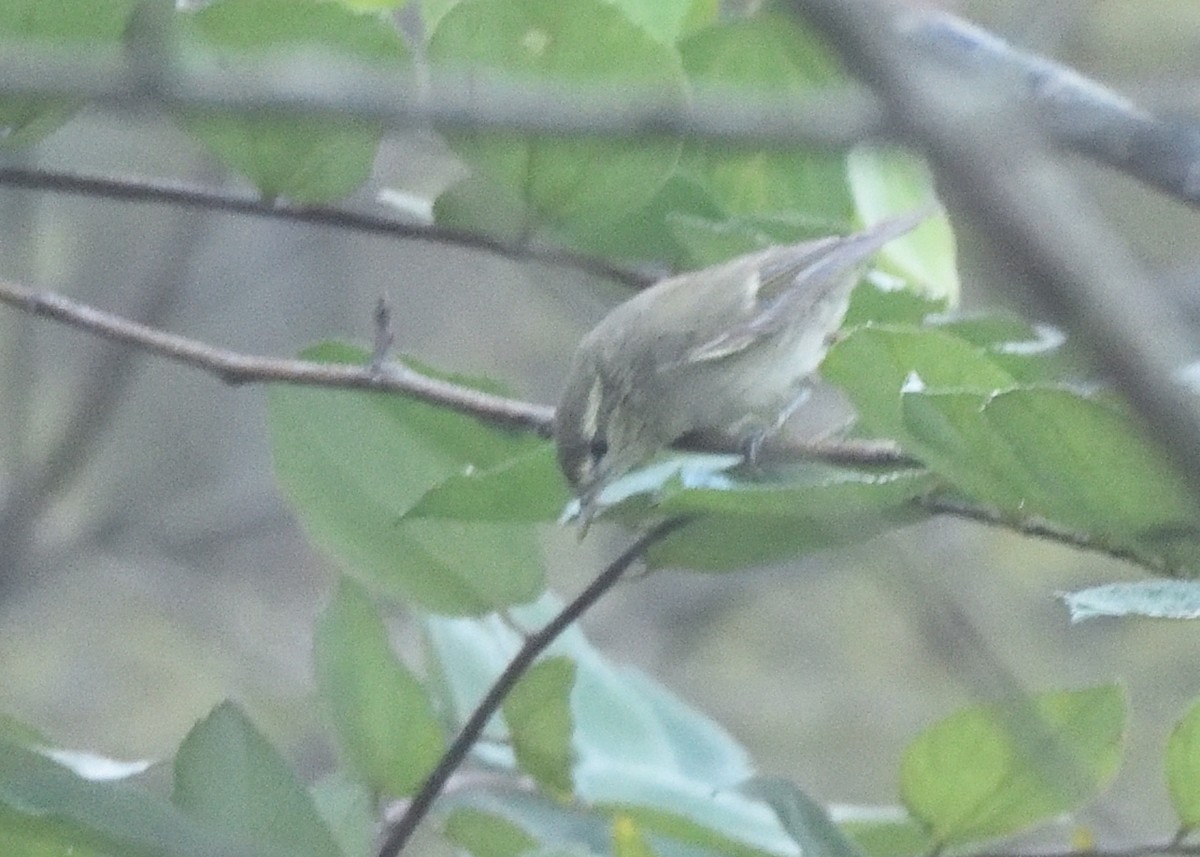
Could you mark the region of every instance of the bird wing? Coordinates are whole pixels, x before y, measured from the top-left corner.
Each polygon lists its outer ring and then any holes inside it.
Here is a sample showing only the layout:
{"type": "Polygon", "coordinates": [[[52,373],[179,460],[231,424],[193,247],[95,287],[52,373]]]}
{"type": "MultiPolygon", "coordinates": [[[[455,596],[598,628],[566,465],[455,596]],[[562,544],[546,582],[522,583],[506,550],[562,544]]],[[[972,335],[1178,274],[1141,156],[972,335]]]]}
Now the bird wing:
{"type": "Polygon", "coordinates": [[[906,233],[930,215],[929,208],[881,222],[863,231],[842,237],[835,236],[772,249],[764,252],[750,275],[758,280],[751,288],[753,306],[745,319],[688,351],[685,362],[702,362],[720,359],[741,352],[764,337],[791,326],[834,292],[843,290],[848,294],[857,283],[861,268],[886,243],[906,233]]]}

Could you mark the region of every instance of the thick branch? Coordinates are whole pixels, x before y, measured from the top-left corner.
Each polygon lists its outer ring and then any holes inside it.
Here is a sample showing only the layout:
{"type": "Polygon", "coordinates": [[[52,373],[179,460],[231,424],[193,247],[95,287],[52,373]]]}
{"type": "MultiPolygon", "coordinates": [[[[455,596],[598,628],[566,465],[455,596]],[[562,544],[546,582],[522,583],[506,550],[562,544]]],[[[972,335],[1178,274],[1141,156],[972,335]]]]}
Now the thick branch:
{"type": "MultiPolygon", "coordinates": [[[[650,135],[715,139],[754,145],[798,145],[843,149],[869,139],[894,138],[902,122],[892,122],[869,93],[850,90],[799,97],[695,84],[686,103],[654,87],[567,84],[559,81],[506,78],[501,73],[433,69],[425,86],[410,71],[321,60],[322,75],[312,76],[310,56],[230,67],[178,66],[164,32],[142,32],[125,59],[4,43],[0,52],[0,93],[86,98],[119,110],[155,110],[206,107],[254,113],[300,112],[372,120],[394,128],[435,122],[442,126],[646,139],[650,135]],[[145,54],[156,62],[140,62],[145,54]]],[[[1019,103],[1033,108],[1041,132],[1058,145],[1128,174],[1191,205],[1200,205],[1200,125],[1185,121],[1164,121],[1069,67],[1017,49],[987,31],[945,13],[912,10],[905,16],[898,34],[919,56],[973,87],[986,87],[1012,106],[1019,103]]]]}
{"type": "Polygon", "coordinates": [[[1175,380],[1177,368],[1196,358],[1193,341],[1124,242],[1094,216],[1094,204],[1070,181],[1046,150],[1028,110],[1013,110],[1003,97],[961,83],[937,67],[926,66],[907,45],[894,39],[890,5],[865,0],[852,4],[831,0],[793,0],[793,6],[827,36],[854,71],[884,97],[894,118],[905,125],[913,142],[926,152],[947,195],[973,218],[999,261],[1003,260],[1006,276],[999,278],[1023,301],[1048,307],[1055,321],[1070,332],[1072,340],[1131,403],[1145,433],[1160,444],[1196,500],[1200,503],[1200,400],[1185,391],[1175,380]]]}

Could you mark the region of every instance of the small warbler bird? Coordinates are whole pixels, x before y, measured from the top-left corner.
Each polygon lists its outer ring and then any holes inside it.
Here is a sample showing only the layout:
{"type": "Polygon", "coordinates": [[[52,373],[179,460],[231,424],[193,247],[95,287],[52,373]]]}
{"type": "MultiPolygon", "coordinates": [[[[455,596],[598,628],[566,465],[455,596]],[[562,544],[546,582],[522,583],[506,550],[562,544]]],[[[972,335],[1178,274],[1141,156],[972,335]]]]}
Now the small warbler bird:
{"type": "Polygon", "coordinates": [[[585,528],[597,510],[597,499],[605,487],[681,437],[699,431],[720,431],[749,439],[751,451],[767,432],[777,428],[802,398],[848,308],[850,295],[871,257],[886,243],[910,231],[932,213],[927,208],[880,223],[857,233],[768,248],[704,269],[667,278],[616,307],[584,337],[573,359],[555,417],[554,434],[559,465],[580,501],[580,522],[585,528]]]}

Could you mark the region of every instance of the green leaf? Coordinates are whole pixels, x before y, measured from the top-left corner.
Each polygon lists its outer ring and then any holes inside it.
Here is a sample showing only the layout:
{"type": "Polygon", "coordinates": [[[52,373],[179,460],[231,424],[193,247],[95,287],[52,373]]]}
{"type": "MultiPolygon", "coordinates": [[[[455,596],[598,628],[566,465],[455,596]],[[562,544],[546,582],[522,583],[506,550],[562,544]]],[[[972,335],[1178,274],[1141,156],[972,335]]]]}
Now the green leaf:
{"type": "Polygon", "coordinates": [[[331,773],[309,789],[314,805],[336,841],[343,857],[373,857],[378,824],[373,795],[363,783],[350,779],[344,768],[331,773]]]}
{"type": "Polygon", "coordinates": [[[650,2],[643,0],[613,0],[613,5],[620,10],[627,19],[644,30],[661,43],[668,45],[674,44],[689,25],[694,27],[698,22],[690,17],[694,14],[703,14],[703,10],[696,10],[696,0],[654,0],[650,2]]]}
{"type": "Polygon", "coordinates": [[[1015,833],[1076,808],[1095,795],[1115,773],[1119,763],[1125,720],[1125,702],[1119,686],[1108,685],[1080,691],[1043,693],[1022,701],[975,707],[958,712],[921,734],[904,752],[901,768],[901,797],[909,812],[928,827],[939,849],[1015,833]]]}
{"type": "Polygon", "coordinates": [[[686,252],[687,268],[697,269],[721,263],[734,257],[764,249],[770,246],[827,237],[833,230],[827,222],[815,220],[810,216],[788,212],[769,214],[742,214],[736,215],[677,212],[669,215],[668,222],[678,242],[686,252]]]}
{"type": "Polygon", "coordinates": [[[209,826],[191,818],[160,797],[119,784],[87,780],[32,749],[0,737],[0,843],[15,849],[4,854],[20,853],[18,847],[33,855],[60,856],[97,854],[127,857],[283,857],[283,852],[235,839],[224,824],[209,826]]]}
{"type": "Polygon", "coordinates": [[[644,832],[634,819],[624,814],[617,814],[613,820],[612,829],[612,857],[657,857],[655,850],[651,847],[644,832]]]}
{"type": "Polygon", "coordinates": [[[741,791],[751,797],[762,800],[775,812],[784,828],[800,848],[800,853],[806,857],[864,857],[864,852],[832,821],[827,810],[790,782],[776,778],[756,777],[742,785],[741,791]]]}
{"type": "Polygon", "coordinates": [[[853,806],[839,808],[835,819],[843,831],[848,835],[871,857],[906,857],[931,854],[936,850],[925,827],[911,817],[900,807],[864,807],[853,806]]]}
{"type": "Polygon", "coordinates": [[[435,200],[433,208],[434,220],[440,227],[483,235],[503,241],[519,242],[528,234],[532,215],[517,189],[511,188],[478,171],[446,188],[435,200]]]}
{"type": "Polygon", "coordinates": [[[935,327],[982,349],[988,358],[1022,384],[1037,383],[1053,383],[1079,374],[1069,364],[1062,352],[1064,336],[1055,329],[1043,326],[1034,326],[1014,315],[1000,314],[979,314],[938,320],[935,327]]]}
{"type": "MultiPolygon", "coordinates": [[[[677,53],[625,18],[615,6],[595,0],[472,0],[457,4],[440,18],[427,47],[431,62],[451,73],[497,74],[510,79],[534,78],[569,85],[616,87],[634,85],[660,92],[665,100],[684,102],[684,81],[677,53]]],[[[503,185],[520,192],[545,225],[583,235],[649,202],[670,175],[677,162],[679,143],[661,138],[637,143],[558,135],[454,130],[445,132],[449,144],[465,161],[503,185]]]]}
{"type": "Polygon", "coordinates": [[[723,220],[727,216],[707,188],[689,176],[677,172],[670,177],[650,200],[640,207],[587,234],[570,233],[575,245],[580,250],[608,258],[650,261],[669,270],[678,270],[698,266],[690,251],[686,237],[680,235],[678,221],[696,218],[704,221],[723,220]]]}
{"type": "MultiPolygon", "coordinates": [[[[118,54],[127,21],[135,0],[5,0],[0,5],[0,42],[10,54],[20,49],[33,65],[40,50],[60,55],[78,55],[82,53],[99,61],[118,54]]],[[[51,98],[30,96],[0,98],[0,150],[24,147],[43,139],[70,119],[87,102],[77,98],[51,98]]]]}
{"type": "Polygon", "coordinates": [[[552,657],[535,664],[521,679],[504,701],[503,710],[517,763],[522,770],[529,774],[550,794],[565,800],[572,795],[572,770],[573,758],[571,743],[573,729],[569,697],[575,680],[575,665],[568,657],[552,657]]]}
{"type": "Polygon", "coordinates": [[[1170,799],[1184,831],[1190,831],[1200,826],[1200,702],[1193,704],[1185,715],[1175,725],[1168,740],[1166,751],[1166,776],[1170,799]]]}
{"type": "MultiPolygon", "coordinates": [[[[297,203],[313,204],[326,202],[349,194],[369,176],[384,128],[380,122],[345,116],[321,118],[298,115],[251,116],[211,111],[191,111],[181,119],[185,127],[227,164],[246,175],[267,199],[285,197],[297,203]]],[[[282,54],[323,56],[358,63],[380,71],[397,73],[404,70],[407,52],[397,32],[376,16],[358,14],[338,4],[316,0],[218,0],[183,18],[191,45],[209,61],[223,66],[266,62],[282,54]]]]}
{"type": "Polygon", "coordinates": [[[844,331],[869,324],[913,328],[919,327],[931,314],[944,312],[947,308],[945,301],[937,301],[922,297],[912,290],[905,288],[883,288],[869,281],[860,283],[851,296],[851,302],[842,325],[844,331]]]}
{"type": "Polygon", "coordinates": [[[344,579],[316,626],[315,665],[318,690],[332,716],[334,728],[348,761],[374,790],[393,796],[409,796],[415,792],[443,753],[445,743],[442,728],[422,683],[394,657],[383,622],[366,594],[352,581],[344,579]]]}
{"type": "Polygon", "coordinates": [[[1197,537],[1197,512],[1189,495],[1161,454],[1136,431],[1128,418],[1112,405],[1071,390],[1059,388],[1025,388],[984,395],[968,393],[911,392],[904,395],[903,408],[908,447],[928,465],[974,497],[1015,515],[1040,515],[1091,535],[1126,541],[1197,537]]]}
{"type": "MultiPolygon", "coordinates": [[[[854,210],[847,184],[843,156],[826,152],[735,147],[721,141],[689,142],[683,159],[688,172],[706,182],[722,205],[733,215],[807,215],[815,227],[826,233],[851,226],[854,210]]],[[[802,96],[844,81],[835,57],[815,36],[799,28],[791,18],[769,15],[761,15],[712,26],[695,34],[680,45],[684,67],[691,82],[726,87],[743,85],[768,94],[802,96]]]]}
{"type": "Polygon", "coordinates": [[[988,393],[1013,386],[1015,380],[978,348],[947,332],[935,329],[916,329],[909,327],[867,327],[849,330],[831,347],[821,367],[821,376],[838,386],[848,394],[858,414],[859,423],[872,435],[903,440],[905,435],[900,391],[913,374],[917,375],[928,389],[959,389],[988,393]]]}
{"type": "Polygon", "coordinates": [[[863,471],[807,463],[783,470],[767,482],[710,481],[708,485],[668,482],[654,508],[662,512],[698,512],[704,515],[651,548],[647,558],[651,567],[679,567],[705,571],[738,569],[812,551],[861,542],[881,532],[928,516],[911,501],[928,493],[938,482],[926,471],[910,469],[863,471]]]}
{"type": "Polygon", "coordinates": [[[1115,617],[1134,616],[1161,619],[1200,619],[1200,581],[1149,580],[1140,582],[1110,584],[1059,595],[1068,606],[1072,623],[1098,617],[1115,617]]]}
{"type": "MultiPolygon", "coordinates": [[[[932,176],[925,161],[906,150],[863,145],[852,150],[847,159],[847,176],[856,207],[863,221],[874,223],[927,206],[936,199],[932,176]]],[[[954,233],[945,214],[937,214],[929,218],[910,233],[888,244],[880,251],[876,264],[901,276],[912,290],[930,299],[944,301],[951,307],[958,305],[960,292],[954,233]]]]}
{"type": "MultiPolygon", "coordinates": [[[[626,813],[650,830],[693,844],[726,843],[736,854],[787,853],[792,846],[774,818],[759,804],[736,792],[735,786],[751,774],[746,753],[722,728],[634,669],[613,667],[589,645],[578,628],[571,628],[552,646],[552,654],[569,656],[577,665],[570,706],[574,723],[574,789],[579,801],[617,813],[626,813]]],[[[426,619],[435,671],[445,683],[448,709],[461,720],[475,705],[523,640],[510,624],[496,617],[483,620],[430,618],[426,619]]],[[[511,610],[509,620],[526,631],[541,627],[561,606],[548,595],[536,604],[511,610]]],[[[491,764],[514,766],[506,747],[478,745],[476,754],[491,764]]],[[[533,814],[558,833],[565,820],[552,813],[548,821],[540,804],[533,814]]],[[[506,741],[507,732],[494,723],[489,725],[488,740],[506,741]]],[[[523,822],[521,827],[543,841],[548,841],[523,822]]],[[[510,806],[508,796],[498,797],[499,805],[510,806]]],[[[591,849],[601,850],[604,843],[591,842],[591,849]]]]}
{"type": "Polygon", "coordinates": [[[253,841],[259,841],[303,857],[341,857],[339,850],[308,794],[276,751],[233,704],[223,702],[190,731],[175,758],[173,802],[186,813],[253,841]]]}
{"type": "Polygon", "coordinates": [[[450,841],[466,850],[475,857],[519,857],[537,847],[537,841],[517,825],[501,817],[473,808],[467,807],[453,810],[446,821],[444,832],[450,841]]]}
{"type": "MultiPolygon", "coordinates": [[[[276,469],[282,490],[315,541],[337,558],[349,574],[388,594],[412,600],[429,609],[448,614],[478,614],[532,599],[543,587],[540,556],[531,528],[504,523],[404,518],[423,494],[449,477],[472,468],[488,469],[542,447],[541,441],[485,427],[477,421],[442,408],[394,395],[280,386],[269,391],[269,419],[276,469]]],[[[327,345],[306,353],[308,358],[333,362],[365,363],[366,353],[345,346],[327,345]]]]}
{"type": "Polygon", "coordinates": [[[426,492],[406,514],[406,518],[443,518],[461,520],[504,522],[544,522],[556,520],[569,499],[569,493],[556,463],[554,449],[548,444],[528,453],[508,460],[493,468],[452,475],[426,492]]]}

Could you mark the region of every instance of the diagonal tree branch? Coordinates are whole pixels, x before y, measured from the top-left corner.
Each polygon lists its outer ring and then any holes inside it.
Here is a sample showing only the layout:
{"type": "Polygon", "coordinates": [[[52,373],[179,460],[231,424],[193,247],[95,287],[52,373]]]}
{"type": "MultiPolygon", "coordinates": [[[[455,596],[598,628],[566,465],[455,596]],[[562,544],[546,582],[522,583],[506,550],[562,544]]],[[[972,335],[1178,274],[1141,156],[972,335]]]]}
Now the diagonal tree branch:
{"type": "Polygon", "coordinates": [[[333,207],[293,205],[281,202],[270,203],[258,197],[176,181],[131,176],[113,177],[89,175],[31,167],[0,165],[0,185],[32,190],[116,199],[133,202],[176,205],[191,208],[303,224],[318,225],[362,233],[477,249],[517,261],[535,261],[597,275],[638,289],[649,284],[651,277],[585,254],[493,238],[471,231],[426,224],[402,222],[391,217],[333,207]]]}
{"type": "Polygon", "coordinates": [[[281,383],[399,393],[474,416],[494,424],[523,429],[548,437],[554,409],[499,396],[435,379],[394,363],[386,364],[377,371],[369,367],[247,355],[155,329],[79,303],[54,293],[37,292],[0,280],[0,301],[38,316],[53,319],[115,341],[125,343],[173,361],[214,374],[224,382],[235,385],[250,383],[281,383]]]}
{"type": "MultiPolygon", "coordinates": [[[[398,363],[384,363],[378,366],[324,363],[248,355],[155,329],[51,293],[37,292],[0,279],[0,302],[38,316],[48,318],[206,372],[229,384],[278,383],[401,394],[480,419],[489,424],[531,432],[545,438],[552,434],[553,407],[494,395],[424,375],[398,363]]],[[[1042,521],[1015,521],[985,508],[932,495],[917,503],[930,514],[942,514],[1001,527],[1028,536],[1106,555],[1161,574],[1165,569],[1160,561],[1042,521]]],[[[895,443],[886,440],[796,441],[776,437],[768,439],[762,452],[765,458],[812,460],[853,467],[922,467],[921,463],[906,455],[895,443]]],[[[717,435],[678,444],[679,449],[707,452],[740,453],[745,446],[738,438],[717,435]]],[[[376,314],[377,334],[381,318],[376,314]]]]}
{"type": "Polygon", "coordinates": [[[401,852],[420,823],[426,816],[451,775],[462,763],[487,724],[516,684],[537,658],[565,630],[619,582],[630,566],[643,557],[650,548],[691,521],[688,516],[675,516],[659,523],[646,532],[612,562],[574,599],[543,627],[527,637],[523,645],[508,663],[471,714],[452,743],[409,804],[404,813],[392,827],[378,853],[380,857],[395,857],[401,852]]]}

